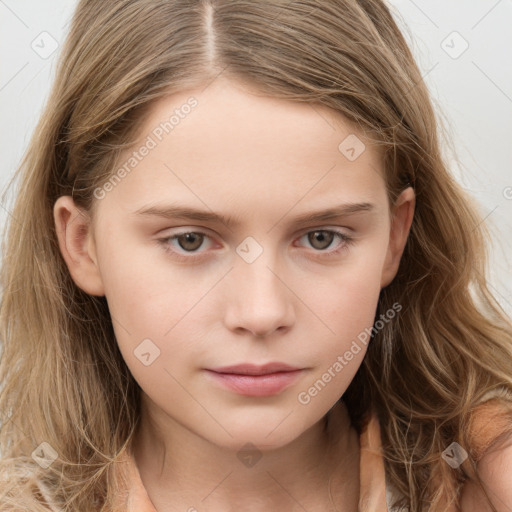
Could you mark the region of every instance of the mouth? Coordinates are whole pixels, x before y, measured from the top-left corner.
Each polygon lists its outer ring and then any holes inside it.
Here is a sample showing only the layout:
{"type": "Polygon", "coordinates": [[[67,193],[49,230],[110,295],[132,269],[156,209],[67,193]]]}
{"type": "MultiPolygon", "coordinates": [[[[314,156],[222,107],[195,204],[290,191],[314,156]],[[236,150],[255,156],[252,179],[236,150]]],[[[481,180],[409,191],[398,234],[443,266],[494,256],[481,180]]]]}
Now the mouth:
{"type": "Polygon", "coordinates": [[[273,362],[262,365],[256,365],[249,363],[245,363],[229,366],[214,368],[210,369],[210,371],[226,374],[249,375],[263,375],[301,370],[301,368],[288,365],[289,364],[278,362],[273,362]]]}
{"type": "Polygon", "coordinates": [[[259,366],[250,364],[246,364],[205,370],[209,378],[224,388],[245,396],[270,396],[278,394],[295,383],[305,370],[280,363],[271,363],[259,366]]]}

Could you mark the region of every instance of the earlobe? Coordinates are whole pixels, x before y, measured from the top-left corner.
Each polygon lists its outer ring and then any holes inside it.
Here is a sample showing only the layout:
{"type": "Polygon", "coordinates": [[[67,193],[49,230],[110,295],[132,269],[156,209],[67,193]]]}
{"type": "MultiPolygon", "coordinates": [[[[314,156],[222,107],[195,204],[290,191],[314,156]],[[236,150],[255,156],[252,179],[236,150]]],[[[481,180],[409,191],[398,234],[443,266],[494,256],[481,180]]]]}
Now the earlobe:
{"type": "Polygon", "coordinates": [[[104,296],[104,289],[95,252],[95,244],[92,235],[89,215],[82,209],[76,206],[71,196],[60,196],[55,203],[53,211],[56,230],[60,251],[65,261],[73,281],[88,294],[98,296],[104,296]]]}
{"type": "Polygon", "coordinates": [[[400,262],[407,240],[414,215],[415,201],[415,193],[411,186],[404,190],[397,199],[394,206],[391,223],[388,249],[381,277],[381,288],[389,285],[397,274],[400,262]]]}

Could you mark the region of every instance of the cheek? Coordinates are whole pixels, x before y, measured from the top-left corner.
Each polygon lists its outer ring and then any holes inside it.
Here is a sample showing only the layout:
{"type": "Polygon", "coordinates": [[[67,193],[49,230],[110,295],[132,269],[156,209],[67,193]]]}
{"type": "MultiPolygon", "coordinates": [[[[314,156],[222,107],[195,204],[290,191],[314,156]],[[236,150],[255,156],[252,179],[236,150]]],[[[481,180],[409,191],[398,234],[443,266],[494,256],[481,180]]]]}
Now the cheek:
{"type": "Polygon", "coordinates": [[[328,402],[337,400],[345,391],[361,364],[367,349],[375,318],[375,314],[380,293],[380,279],[383,259],[382,250],[378,253],[378,247],[374,247],[374,251],[357,254],[357,258],[336,270],[329,280],[323,280],[308,288],[308,303],[312,305],[329,330],[321,331],[327,333],[322,337],[316,336],[317,341],[314,357],[318,363],[314,378],[310,379],[311,388],[303,389],[305,400],[310,400],[322,391],[319,402],[328,402]]]}
{"type": "Polygon", "coordinates": [[[165,251],[124,243],[119,239],[110,238],[97,251],[107,300],[115,334],[122,355],[136,380],[150,385],[157,372],[162,380],[161,369],[180,367],[187,357],[201,349],[201,340],[208,338],[208,331],[204,317],[205,310],[214,298],[206,295],[219,278],[214,272],[199,272],[170,264],[165,259],[165,251]]]}
{"type": "Polygon", "coordinates": [[[346,391],[362,363],[369,343],[379,294],[379,290],[371,283],[364,283],[359,280],[344,283],[343,293],[334,294],[337,299],[337,307],[331,308],[327,321],[335,334],[322,337],[317,336],[314,351],[310,356],[314,369],[297,391],[295,399],[300,405],[302,411],[317,417],[323,416],[340,398],[346,391]]]}
{"type": "Polygon", "coordinates": [[[187,310],[192,306],[191,302],[198,299],[211,284],[213,277],[206,272],[199,273],[182,266],[171,264],[164,250],[154,242],[140,242],[129,236],[120,233],[101,241],[97,253],[102,278],[111,315],[129,331],[135,333],[139,336],[161,335],[171,328],[176,319],[185,315],[187,310]]]}
{"type": "Polygon", "coordinates": [[[362,361],[369,337],[368,333],[373,325],[380,292],[379,281],[372,278],[371,274],[367,273],[360,275],[352,274],[337,282],[335,286],[329,290],[324,290],[324,297],[329,295],[333,298],[329,301],[324,301],[318,309],[325,315],[325,322],[334,333],[330,337],[330,342],[323,345],[324,355],[323,359],[324,363],[333,362],[337,357],[352,349],[354,356],[347,353],[347,357],[357,365],[362,361]]]}
{"type": "Polygon", "coordinates": [[[316,295],[318,310],[324,312],[337,335],[345,340],[355,336],[361,331],[373,324],[376,310],[381,289],[380,285],[385,252],[382,244],[374,243],[365,247],[351,255],[346,261],[330,274],[330,280],[322,280],[323,286],[317,290],[316,295]]]}

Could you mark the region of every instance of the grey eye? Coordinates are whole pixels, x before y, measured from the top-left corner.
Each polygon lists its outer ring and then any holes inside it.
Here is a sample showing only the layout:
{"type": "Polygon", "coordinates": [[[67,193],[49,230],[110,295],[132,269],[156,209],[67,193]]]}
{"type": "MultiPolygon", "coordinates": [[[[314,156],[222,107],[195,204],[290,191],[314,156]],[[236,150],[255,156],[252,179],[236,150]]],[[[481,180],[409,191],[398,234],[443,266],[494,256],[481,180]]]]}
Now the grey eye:
{"type": "Polygon", "coordinates": [[[335,235],[333,232],[325,230],[319,230],[317,231],[313,231],[307,234],[308,240],[314,248],[320,250],[328,248],[331,245],[335,235]]]}

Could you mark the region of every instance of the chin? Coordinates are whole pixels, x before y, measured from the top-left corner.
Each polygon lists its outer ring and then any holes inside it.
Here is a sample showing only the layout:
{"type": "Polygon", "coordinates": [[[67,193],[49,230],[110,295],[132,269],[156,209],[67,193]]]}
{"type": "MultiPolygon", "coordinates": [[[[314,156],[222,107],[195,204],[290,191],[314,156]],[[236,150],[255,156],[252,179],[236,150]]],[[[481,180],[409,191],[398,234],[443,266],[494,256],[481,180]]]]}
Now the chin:
{"type": "Polygon", "coordinates": [[[300,424],[297,418],[287,410],[283,410],[279,415],[265,416],[260,414],[257,420],[246,419],[235,422],[230,422],[226,424],[226,430],[230,433],[232,437],[222,436],[222,440],[218,440],[218,444],[236,451],[249,442],[259,450],[264,451],[277,450],[295,441],[308,430],[308,426],[300,424]]]}

